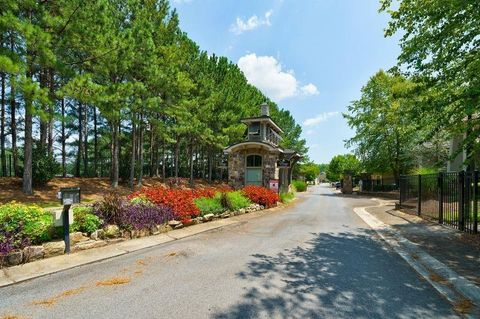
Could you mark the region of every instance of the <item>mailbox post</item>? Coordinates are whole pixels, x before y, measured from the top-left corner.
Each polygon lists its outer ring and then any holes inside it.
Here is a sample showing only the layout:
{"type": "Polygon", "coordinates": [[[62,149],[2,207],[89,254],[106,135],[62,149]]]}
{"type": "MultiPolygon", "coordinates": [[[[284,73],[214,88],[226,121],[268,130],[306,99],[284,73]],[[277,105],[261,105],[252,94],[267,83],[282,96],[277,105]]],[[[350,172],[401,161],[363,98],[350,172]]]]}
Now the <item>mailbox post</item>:
{"type": "Polygon", "coordinates": [[[80,188],[61,188],[57,195],[58,198],[63,206],[62,219],[64,240],[65,244],[65,253],[70,253],[70,241],[69,236],[70,230],[69,211],[72,204],[80,203],[81,195],[80,188]]]}

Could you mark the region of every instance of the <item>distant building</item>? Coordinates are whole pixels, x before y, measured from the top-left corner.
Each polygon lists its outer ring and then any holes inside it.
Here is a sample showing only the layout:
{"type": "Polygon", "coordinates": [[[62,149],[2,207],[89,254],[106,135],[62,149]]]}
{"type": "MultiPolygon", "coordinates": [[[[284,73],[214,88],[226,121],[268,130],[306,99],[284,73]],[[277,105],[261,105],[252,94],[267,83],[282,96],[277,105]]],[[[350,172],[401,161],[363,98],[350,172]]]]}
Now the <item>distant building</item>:
{"type": "Polygon", "coordinates": [[[224,153],[228,155],[228,180],[230,185],[235,188],[240,188],[247,185],[256,185],[279,190],[287,191],[291,182],[292,174],[292,169],[295,164],[300,158],[299,154],[292,150],[284,149],[279,146],[281,139],[282,130],[271,118],[269,112],[269,107],[266,103],[261,106],[261,116],[243,119],[242,121],[247,127],[245,141],[234,144],[224,149],[224,153]]]}

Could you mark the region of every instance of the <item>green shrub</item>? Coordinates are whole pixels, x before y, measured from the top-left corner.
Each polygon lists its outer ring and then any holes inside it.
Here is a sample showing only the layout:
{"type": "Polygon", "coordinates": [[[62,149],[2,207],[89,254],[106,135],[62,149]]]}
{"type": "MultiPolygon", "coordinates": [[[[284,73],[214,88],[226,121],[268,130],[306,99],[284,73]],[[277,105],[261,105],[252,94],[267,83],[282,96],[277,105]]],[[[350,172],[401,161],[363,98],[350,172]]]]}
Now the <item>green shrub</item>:
{"type": "Polygon", "coordinates": [[[12,202],[0,206],[0,227],[3,232],[21,232],[18,236],[26,237],[34,244],[50,240],[53,232],[53,215],[50,213],[35,205],[26,205],[12,202]]]}
{"type": "Polygon", "coordinates": [[[38,142],[32,150],[32,180],[34,185],[38,186],[42,186],[48,183],[52,179],[60,172],[60,164],[57,162],[52,154],[49,155],[46,149],[41,147],[38,142]]]}
{"type": "Polygon", "coordinates": [[[291,201],[295,196],[296,195],[292,192],[281,192],[280,195],[280,199],[282,203],[287,203],[291,201]]]}
{"type": "Polygon", "coordinates": [[[201,216],[208,214],[219,214],[225,211],[225,209],[222,205],[220,198],[220,197],[209,198],[207,197],[203,197],[195,199],[194,200],[194,204],[199,208],[201,216]]]}
{"type": "Polygon", "coordinates": [[[307,187],[307,185],[304,181],[298,180],[293,180],[292,183],[293,188],[294,186],[295,191],[299,192],[303,192],[306,191],[307,187]]]}
{"type": "Polygon", "coordinates": [[[76,232],[77,231],[90,234],[97,230],[102,225],[102,220],[97,216],[93,214],[93,208],[89,207],[75,207],[73,210],[74,217],[74,221],[71,227],[71,230],[76,232]]]}
{"type": "Polygon", "coordinates": [[[152,207],[156,205],[150,201],[146,196],[142,195],[140,195],[140,196],[132,198],[130,201],[130,203],[135,205],[136,204],[140,204],[146,206],[150,206],[152,207]]]}
{"type": "Polygon", "coordinates": [[[229,210],[234,211],[250,206],[252,203],[248,198],[243,195],[241,191],[237,191],[233,192],[229,192],[221,193],[221,195],[217,194],[216,196],[220,196],[225,198],[225,199],[221,201],[223,207],[229,210]]]}

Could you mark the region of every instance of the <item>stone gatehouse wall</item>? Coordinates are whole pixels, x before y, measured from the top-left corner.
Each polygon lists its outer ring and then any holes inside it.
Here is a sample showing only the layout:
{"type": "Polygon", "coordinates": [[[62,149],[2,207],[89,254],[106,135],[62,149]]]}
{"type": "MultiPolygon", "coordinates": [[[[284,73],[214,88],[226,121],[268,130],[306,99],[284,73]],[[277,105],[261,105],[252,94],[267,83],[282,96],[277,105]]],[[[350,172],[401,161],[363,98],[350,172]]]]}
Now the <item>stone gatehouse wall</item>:
{"type": "Polygon", "coordinates": [[[228,177],[229,185],[237,189],[242,188],[245,184],[246,155],[255,154],[262,155],[262,170],[263,186],[268,188],[270,179],[278,179],[278,168],[276,168],[276,163],[278,159],[278,154],[275,152],[270,152],[265,150],[251,149],[252,150],[247,149],[229,153],[228,164],[228,177]]]}

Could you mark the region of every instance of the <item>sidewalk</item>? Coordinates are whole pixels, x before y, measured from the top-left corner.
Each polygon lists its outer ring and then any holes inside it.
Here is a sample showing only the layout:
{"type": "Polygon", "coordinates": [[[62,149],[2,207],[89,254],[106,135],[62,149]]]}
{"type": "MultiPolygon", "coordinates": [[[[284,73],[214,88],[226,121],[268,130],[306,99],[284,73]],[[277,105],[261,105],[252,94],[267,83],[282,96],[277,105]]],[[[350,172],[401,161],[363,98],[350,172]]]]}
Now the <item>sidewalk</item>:
{"type": "Polygon", "coordinates": [[[426,252],[438,260],[446,265],[460,275],[473,282],[480,285],[480,236],[476,236],[461,232],[433,222],[425,220],[417,216],[401,212],[394,209],[394,204],[386,206],[371,208],[367,208],[368,212],[386,224],[392,227],[403,237],[419,245],[426,252]]]}
{"type": "Polygon", "coordinates": [[[479,237],[460,232],[423,219],[417,216],[401,212],[394,209],[394,202],[381,200],[376,207],[360,207],[353,209],[389,246],[392,250],[399,254],[417,273],[427,281],[442,295],[451,303],[455,310],[468,318],[480,318],[480,278],[478,274],[480,263],[480,249],[478,245],[479,237]]]}

